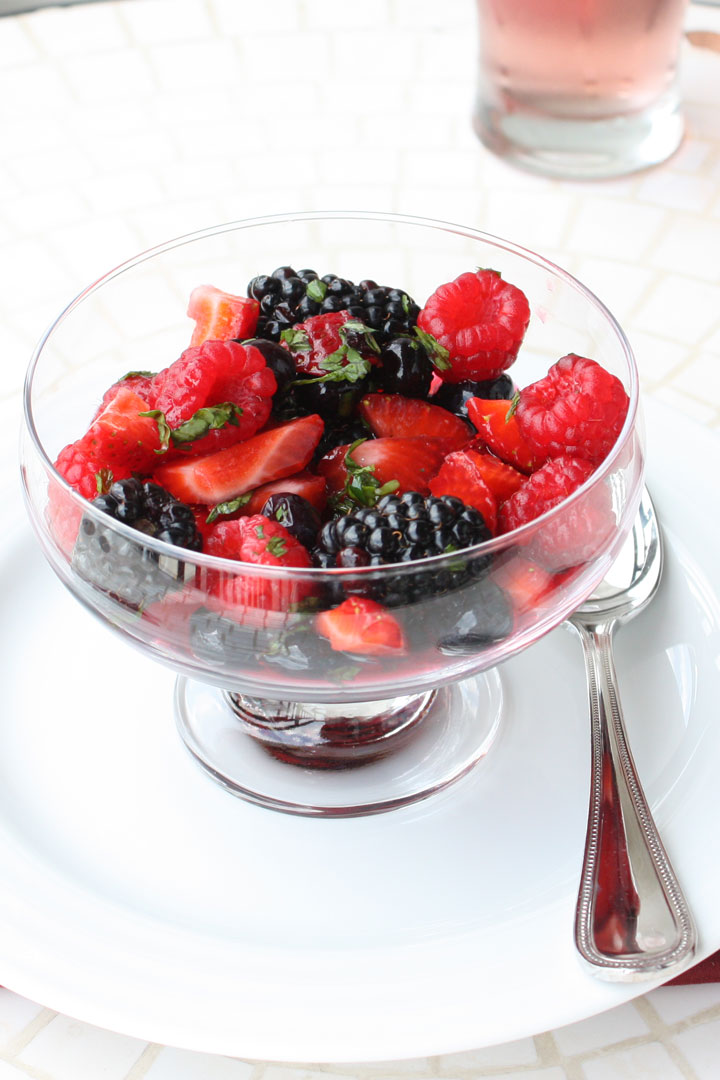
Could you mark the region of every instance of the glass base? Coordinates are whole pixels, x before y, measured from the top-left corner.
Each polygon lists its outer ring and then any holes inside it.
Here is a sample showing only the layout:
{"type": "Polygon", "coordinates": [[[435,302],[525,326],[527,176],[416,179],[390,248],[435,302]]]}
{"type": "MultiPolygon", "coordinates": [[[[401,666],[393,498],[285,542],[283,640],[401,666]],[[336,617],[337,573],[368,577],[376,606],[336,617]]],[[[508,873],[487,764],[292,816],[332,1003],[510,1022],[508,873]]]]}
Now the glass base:
{"type": "Polygon", "coordinates": [[[472,122],[476,133],[485,146],[498,156],[526,170],[546,176],[570,179],[604,179],[626,175],[662,163],[680,147],[684,133],[684,123],[676,95],[672,94],[644,110],[621,115],[576,117],[556,115],[517,101],[502,108],[480,101],[472,122]]]}
{"type": "Polygon", "coordinates": [[[176,682],[175,710],[178,729],[185,746],[205,771],[228,791],[261,806],[294,814],[331,817],[357,816],[391,810],[426,798],[468,773],[485,756],[499,730],[503,709],[502,683],[495,668],[472,679],[420,695],[383,701],[334,705],[269,701],[233,694],[182,676],[176,682]]]}

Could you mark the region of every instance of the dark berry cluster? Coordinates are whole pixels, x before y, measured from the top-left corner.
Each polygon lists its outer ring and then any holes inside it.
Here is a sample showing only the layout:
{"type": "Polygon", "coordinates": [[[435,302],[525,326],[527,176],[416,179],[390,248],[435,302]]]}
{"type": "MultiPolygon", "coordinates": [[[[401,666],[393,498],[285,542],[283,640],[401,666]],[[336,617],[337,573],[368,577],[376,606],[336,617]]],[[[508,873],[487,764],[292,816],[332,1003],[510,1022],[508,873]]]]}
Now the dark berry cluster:
{"type": "MultiPolygon", "coordinates": [[[[73,553],[73,566],[80,576],[133,608],[138,608],[162,598],[168,591],[184,583],[186,564],[180,559],[160,556],[137,540],[122,536],[111,527],[105,528],[87,515],[82,521],[73,553]]],[[[192,509],[153,482],[131,478],[112,483],[107,493],[98,496],[91,504],[115,520],[130,526],[138,532],[177,547],[196,552],[202,550],[202,537],[197,528],[192,509]]]]}
{"type": "Polygon", "coordinates": [[[158,484],[131,478],[112,483],[107,493],[99,495],[91,504],[116,520],[132,526],[145,534],[172,545],[199,552],[202,548],[202,538],[197,528],[192,509],[178,500],[158,484]]]}
{"type": "Polygon", "coordinates": [[[346,310],[373,330],[381,343],[399,334],[409,333],[416,324],[420,309],[411,297],[401,289],[379,285],[368,278],[357,284],[333,274],[327,274],[321,277],[312,269],[296,270],[289,266],[281,266],[271,273],[255,276],[248,285],[248,295],[260,302],[260,314],[256,331],[259,337],[278,342],[283,331],[314,316],[346,310]]]}
{"type": "MultiPolygon", "coordinates": [[[[327,522],[320,533],[314,556],[317,566],[353,569],[397,563],[410,563],[429,557],[457,552],[490,539],[491,535],[480,513],[453,496],[425,497],[416,492],[407,492],[401,496],[385,495],[373,508],[363,508],[327,522]]],[[[372,581],[368,587],[374,598],[390,606],[414,602],[423,596],[439,594],[459,588],[469,580],[485,573],[489,563],[488,556],[459,557],[440,568],[425,568],[409,574],[397,574],[392,580],[372,581]]],[[[354,592],[365,587],[360,580],[349,584],[354,592]]]]}

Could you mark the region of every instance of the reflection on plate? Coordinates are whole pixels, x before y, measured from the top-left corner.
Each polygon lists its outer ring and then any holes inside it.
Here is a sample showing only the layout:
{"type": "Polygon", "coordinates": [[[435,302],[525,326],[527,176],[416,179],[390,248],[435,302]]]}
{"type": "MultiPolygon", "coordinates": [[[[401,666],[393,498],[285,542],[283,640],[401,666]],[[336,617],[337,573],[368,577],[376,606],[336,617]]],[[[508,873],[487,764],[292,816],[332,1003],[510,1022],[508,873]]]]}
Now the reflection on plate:
{"type": "MultiPolygon", "coordinates": [[[[171,706],[173,677],[97,626],[52,577],[25,526],[0,549],[2,696],[0,782],[0,982],[58,1011],[148,1040],[244,1057],[292,1061],[349,1061],[432,1055],[502,1042],[562,1025],[618,1004],[649,987],[600,984],[583,972],[573,950],[572,924],[585,826],[589,772],[589,736],[580,645],[562,628],[500,669],[509,717],[492,753],[469,777],[422,804],[374,817],[336,821],[293,818],[256,808],[223,792],[197,769],[175,735],[171,706]]],[[[655,405],[649,411],[649,483],[669,541],[667,577],[658,600],[617,636],[617,659],[630,738],[649,801],[700,927],[702,957],[720,946],[717,855],[720,668],[720,525],[702,495],[718,443],[694,427],[671,448],[662,440],[669,416],[655,405]],[[696,446],[686,475],[677,447],[696,446]]]]}

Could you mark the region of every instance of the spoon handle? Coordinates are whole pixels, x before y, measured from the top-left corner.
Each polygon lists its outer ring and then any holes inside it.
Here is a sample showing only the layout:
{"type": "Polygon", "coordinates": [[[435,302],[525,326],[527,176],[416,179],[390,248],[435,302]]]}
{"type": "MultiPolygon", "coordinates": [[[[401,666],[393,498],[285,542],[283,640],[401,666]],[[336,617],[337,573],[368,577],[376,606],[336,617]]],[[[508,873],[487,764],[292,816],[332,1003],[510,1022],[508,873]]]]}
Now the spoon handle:
{"type": "Polygon", "coordinates": [[[695,952],[696,936],[693,920],[654,823],[637,774],[625,731],[612,652],[613,621],[591,627],[578,625],[585,657],[591,719],[592,767],[590,804],[584,859],[575,921],[575,939],[580,955],[598,977],[611,981],[639,981],[665,973],[670,977],[695,952]]]}

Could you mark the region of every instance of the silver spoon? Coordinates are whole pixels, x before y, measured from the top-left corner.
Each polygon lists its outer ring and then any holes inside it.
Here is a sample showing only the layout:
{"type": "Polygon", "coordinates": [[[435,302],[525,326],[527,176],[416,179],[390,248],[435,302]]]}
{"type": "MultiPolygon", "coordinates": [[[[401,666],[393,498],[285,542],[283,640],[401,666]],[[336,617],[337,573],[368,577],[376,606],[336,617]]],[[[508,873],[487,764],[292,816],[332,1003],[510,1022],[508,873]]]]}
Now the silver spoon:
{"type": "Polygon", "coordinates": [[[642,610],[657,592],[663,569],[663,546],[660,528],[650,496],[645,489],[633,529],[608,576],[569,620],[581,637],[585,658],[591,719],[592,768],[587,837],[576,913],[575,940],[581,957],[598,977],[613,981],[638,981],[665,973],[669,978],[695,952],[696,934],[693,920],[655,825],[638,778],[625,730],[612,653],[613,630],[642,610]]]}

